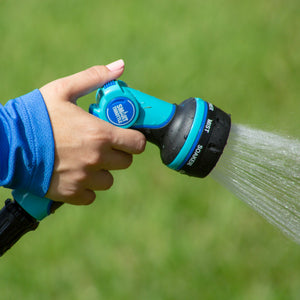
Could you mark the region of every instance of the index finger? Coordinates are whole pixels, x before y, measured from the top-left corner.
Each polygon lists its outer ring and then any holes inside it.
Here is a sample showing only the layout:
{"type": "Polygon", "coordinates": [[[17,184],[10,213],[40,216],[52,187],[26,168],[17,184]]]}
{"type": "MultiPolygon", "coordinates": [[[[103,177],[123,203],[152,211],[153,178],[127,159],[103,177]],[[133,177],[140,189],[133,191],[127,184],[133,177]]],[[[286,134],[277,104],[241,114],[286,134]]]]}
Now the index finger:
{"type": "Polygon", "coordinates": [[[48,93],[59,92],[59,95],[63,97],[63,100],[70,101],[75,103],[78,98],[87,94],[98,88],[108,82],[119,77],[123,73],[124,69],[124,60],[119,60],[105,66],[94,66],[90,68],[85,70],[66,77],[61,78],[51,82],[42,87],[40,90],[48,93]]]}
{"type": "Polygon", "coordinates": [[[85,70],[66,77],[60,80],[64,81],[65,91],[69,99],[75,99],[87,94],[91,92],[101,86],[107,82],[117,78],[121,75],[124,69],[124,65],[115,71],[111,71],[108,67],[104,66],[94,66],[90,68],[85,70]]]}

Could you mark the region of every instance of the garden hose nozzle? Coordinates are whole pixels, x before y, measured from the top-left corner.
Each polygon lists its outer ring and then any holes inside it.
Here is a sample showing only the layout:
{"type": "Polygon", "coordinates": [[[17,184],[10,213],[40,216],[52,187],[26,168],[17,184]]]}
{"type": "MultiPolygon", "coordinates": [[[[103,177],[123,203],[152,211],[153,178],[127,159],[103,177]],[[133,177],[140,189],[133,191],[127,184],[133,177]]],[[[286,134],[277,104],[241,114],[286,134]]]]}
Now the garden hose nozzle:
{"type": "Polygon", "coordinates": [[[117,126],[124,128],[131,128],[139,130],[146,136],[147,140],[157,145],[160,149],[161,157],[164,164],[173,169],[191,176],[200,177],[204,177],[208,175],[216,164],[222,153],[227,141],[229,135],[231,123],[230,116],[215,106],[199,98],[189,98],[178,105],[169,103],[128,87],[123,81],[111,81],[97,91],[96,99],[96,103],[90,106],[90,113],[117,126]]]}

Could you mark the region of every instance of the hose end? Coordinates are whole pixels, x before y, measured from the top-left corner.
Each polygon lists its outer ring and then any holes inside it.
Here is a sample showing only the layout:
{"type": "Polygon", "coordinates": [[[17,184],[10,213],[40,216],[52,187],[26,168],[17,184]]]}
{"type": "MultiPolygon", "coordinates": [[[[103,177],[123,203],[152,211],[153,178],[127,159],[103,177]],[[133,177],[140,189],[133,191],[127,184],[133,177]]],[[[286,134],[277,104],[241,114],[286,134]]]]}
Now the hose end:
{"type": "Polygon", "coordinates": [[[23,235],[29,231],[35,230],[38,226],[39,222],[25,211],[17,202],[10,199],[5,200],[5,205],[0,211],[0,257],[17,242],[23,235]]]}

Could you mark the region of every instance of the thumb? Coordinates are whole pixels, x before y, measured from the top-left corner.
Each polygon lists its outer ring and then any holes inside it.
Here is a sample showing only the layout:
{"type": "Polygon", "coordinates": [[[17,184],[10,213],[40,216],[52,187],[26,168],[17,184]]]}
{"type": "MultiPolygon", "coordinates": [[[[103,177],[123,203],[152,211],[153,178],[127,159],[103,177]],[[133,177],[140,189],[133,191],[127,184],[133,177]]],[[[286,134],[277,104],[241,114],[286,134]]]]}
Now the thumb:
{"type": "Polygon", "coordinates": [[[121,76],[124,70],[124,61],[121,59],[116,61],[105,66],[94,66],[90,68],[85,70],[63,78],[57,80],[49,84],[53,85],[56,84],[61,95],[63,99],[74,102],[75,103],[78,98],[85,95],[102,86],[106,83],[121,76]]]}

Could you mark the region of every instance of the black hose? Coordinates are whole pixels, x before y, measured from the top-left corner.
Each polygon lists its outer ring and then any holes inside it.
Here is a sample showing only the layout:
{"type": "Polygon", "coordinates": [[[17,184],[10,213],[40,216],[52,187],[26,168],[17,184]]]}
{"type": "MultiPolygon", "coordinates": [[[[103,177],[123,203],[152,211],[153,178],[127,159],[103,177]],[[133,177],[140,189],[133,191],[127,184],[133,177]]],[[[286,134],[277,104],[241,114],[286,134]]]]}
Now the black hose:
{"type": "Polygon", "coordinates": [[[23,235],[29,231],[35,230],[38,226],[39,222],[25,211],[16,201],[9,199],[5,200],[5,205],[0,211],[0,257],[17,242],[23,235]]]}

